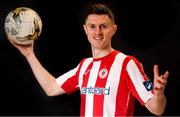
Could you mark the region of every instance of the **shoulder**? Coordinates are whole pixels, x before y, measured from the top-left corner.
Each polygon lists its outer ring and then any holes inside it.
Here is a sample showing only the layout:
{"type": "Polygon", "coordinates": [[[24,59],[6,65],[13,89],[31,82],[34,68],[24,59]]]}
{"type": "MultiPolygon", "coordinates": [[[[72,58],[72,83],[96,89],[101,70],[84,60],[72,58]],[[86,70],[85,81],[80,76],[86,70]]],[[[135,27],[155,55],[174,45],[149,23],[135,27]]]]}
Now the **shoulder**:
{"type": "Polygon", "coordinates": [[[89,58],[85,58],[81,59],[80,63],[87,62],[88,61],[92,61],[94,59],[91,57],[87,57],[89,58]]]}
{"type": "Polygon", "coordinates": [[[128,54],[126,58],[128,61],[132,61],[136,63],[140,64],[140,60],[137,58],[133,56],[129,55],[128,54]]]}
{"type": "Polygon", "coordinates": [[[133,70],[138,69],[144,71],[143,68],[143,66],[140,60],[137,58],[133,56],[128,55],[125,60],[124,62],[126,65],[126,69],[131,70],[133,70]]]}
{"type": "Polygon", "coordinates": [[[121,59],[124,59],[125,62],[134,61],[136,63],[140,63],[139,59],[138,59],[135,57],[131,55],[128,55],[124,53],[117,51],[118,53],[117,52],[117,57],[121,59]]]}
{"type": "Polygon", "coordinates": [[[80,59],[82,60],[80,62],[79,65],[86,64],[90,64],[93,60],[93,58],[91,57],[87,58],[80,59]]]}
{"type": "Polygon", "coordinates": [[[140,64],[142,67],[142,65],[139,59],[131,55],[128,55],[121,52],[120,51],[117,55],[117,56],[119,59],[123,59],[123,63],[126,67],[127,65],[128,64],[132,64],[130,63],[135,64],[139,66],[140,64]]]}

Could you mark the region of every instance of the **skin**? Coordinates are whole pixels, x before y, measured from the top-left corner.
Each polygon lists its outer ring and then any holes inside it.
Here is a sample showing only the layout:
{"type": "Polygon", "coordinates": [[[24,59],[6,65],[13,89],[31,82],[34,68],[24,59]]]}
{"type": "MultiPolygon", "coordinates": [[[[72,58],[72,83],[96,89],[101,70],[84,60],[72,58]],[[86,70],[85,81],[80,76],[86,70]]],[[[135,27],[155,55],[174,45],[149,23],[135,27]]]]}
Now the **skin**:
{"type": "MultiPolygon", "coordinates": [[[[88,40],[91,45],[92,52],[93,58],[99,58],[105,56],[109,54],[114,50],[111,46],[111,41],[112,37],[116,31],[117,27],[114,23],[107,15],[102,15],[93,14],[89,15],[83,27],[87,36],[88,40]]],[[[59,87],[55,80],[55,79],[40,63],[36,57],[33,50],[33,44],[32,44],[28,46],[21,46],[11,42],[25,57],[29,63],[35,75],[37,80],[40,84],[48,96],[54,96],[59,95],[65,93],[65,91],[59,87]]],[[[152,113],[156,115],[160,115],[164,112],[166,104],[166,99],[164,95],[164,91],[167,81],[168,75],[169,77],[169,73],[168,71],[163,74],[164,75],[159,75],[158,66],[154,65],[154,86],[153,93],[154,91],[154,96],[146,102],[145,107],[152,113]]]]}
{"type": "Polygon", "coordinates": [[[89,15],[84,26],[83,26],[89,42],[90,42],[92,51],[92,54],[94,58],[97,58],[105,56],[113,51],[113,48],[111,46],[111,41],[112,37],[116,31],[117,30],[117,26],[113,23],[107,15],[101,15],[91,14],[93,15],[89,15]]]}
{"type": "Polygon", "coordinates": [[[56,82],[56,81],[55,77],[50,74],[41,64],[36,57],[34,53],[33,47],[34,45],[34,43],[33,43],[29,45],[22,46],[12,42],[13,41],[10,41],[12,44],[13,45],[22,53],[27,60],[30,65],[35,76],[35,77],[45,92],[48,96],[55,96],[60,95],[65,93],[65,91],[61,88],[59,86],[56,82]]]}
{"type": "Polygon", "coordinates": [[[148,110],[152,113],[158,115],[162,115],[165,109],[166,103],[166,98],[164,94],[164,90],[166,85],[169,74],[169,73],[167,70],[163,75],[159,75],[158,65],[154,65],[154,90],[153,89],[154,93],[154,95],[150,100],[149,99],[145,105],[148,110]]]}

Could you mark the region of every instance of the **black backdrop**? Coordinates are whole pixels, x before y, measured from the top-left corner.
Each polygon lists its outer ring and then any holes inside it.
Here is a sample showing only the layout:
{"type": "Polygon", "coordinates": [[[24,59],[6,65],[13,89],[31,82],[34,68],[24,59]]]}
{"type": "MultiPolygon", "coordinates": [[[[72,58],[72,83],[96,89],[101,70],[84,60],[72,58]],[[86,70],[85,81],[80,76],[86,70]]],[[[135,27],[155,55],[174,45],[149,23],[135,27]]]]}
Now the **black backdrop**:
{"type": "MultiPolygon", "coordinates": [[[[76,66],[82,58],[87,57],[91,55],[89,45],[86,39],[86,36],[82,28],[80,16],[87,1],[83,0],[70,1],[70,0],[63,1],[53,0],[49,1],[45,0],[1,0],[0,3],[0,115],[79,115],[79,106],[80,100],[79,91],[71,95],[65,95],[53,97],[47,97],[46,95],[35,79],[30,67],[24,57],[7,41],[4,29],[4,21],[7,14],[13,9],[20,6],[24,6],[32,8],[38,12],[42,19],[43,25],[43,29],[41,35],[35,44],[35,52],[42,65],[52,74],[57,77],[76,66]]],[[[180,115],[178,107],[179,103],[179,95],[180,61],[180,15],[180,2],[175,0],[163,1],[146,1],[142,2],[134,1],[125,1],[105,0],[112,5],[116,16],[116,22],[118,26],[118,30],[112,42],[113,47],[127,54],[135,56],[143,63],[145,71],[153,82],[153,65],[158,64],[160,69],[160,73],[164,73],[168,69],[170,74],[165,92],[167,99],[167,106],[163,115],[180,115]]],[[[152,115],[148,111],[137,102],[136,101],[135,110],[135,115],[152,115]]]]}

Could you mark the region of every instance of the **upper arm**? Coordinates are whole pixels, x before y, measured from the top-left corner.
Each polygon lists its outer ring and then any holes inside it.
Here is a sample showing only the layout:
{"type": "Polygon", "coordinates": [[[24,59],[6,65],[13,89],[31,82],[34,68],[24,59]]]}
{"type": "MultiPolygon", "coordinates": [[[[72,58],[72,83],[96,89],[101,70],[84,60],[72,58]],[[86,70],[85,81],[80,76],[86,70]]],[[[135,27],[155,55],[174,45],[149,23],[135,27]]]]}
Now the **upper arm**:
{"type": "Polygon", "coordinates": [[[79,64],[77,67],[64,74],[60,76],[56,79],[57,85],[59,86],[61,94],[62,93],[70,93],[76,90],[77,90],[78,84],[78,76],[79,64]]]}
{"type": "Polygon", "coordinates": [[[129,77],[128,78],[128,86],[130,90],[134,97],[139,100],[139,101],[143,106],[153,95],[153,94],[151,90],[152,90],[152,84],[146,75],[143,69],[142,65],[137,59],[133,58],[132,59],[131,58],[127,64],[126,69],[126,70],[129,77]]]}

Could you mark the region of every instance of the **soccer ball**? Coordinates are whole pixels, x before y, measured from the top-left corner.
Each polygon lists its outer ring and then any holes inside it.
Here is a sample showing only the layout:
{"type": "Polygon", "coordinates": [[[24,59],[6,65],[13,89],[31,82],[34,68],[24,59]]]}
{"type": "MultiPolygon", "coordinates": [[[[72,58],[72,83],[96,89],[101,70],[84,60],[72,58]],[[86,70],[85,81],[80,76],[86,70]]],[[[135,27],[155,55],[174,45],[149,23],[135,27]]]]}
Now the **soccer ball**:
{"type": "Polygon", "coordinates": [[[6,34],[9,40],[15,42],[17,44],[24,45],[28,45],[32,43],[33,41],[39,37],[42,31],[42,22],[40,17],[35,11],[30,8],[24,7],[21,7],[17,8],[8,13],[8,14],[5,20],[5,26],[4,24],[6,34]]]}

